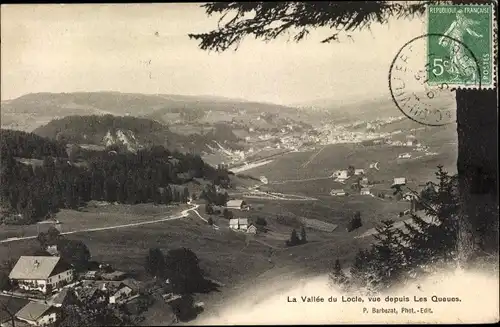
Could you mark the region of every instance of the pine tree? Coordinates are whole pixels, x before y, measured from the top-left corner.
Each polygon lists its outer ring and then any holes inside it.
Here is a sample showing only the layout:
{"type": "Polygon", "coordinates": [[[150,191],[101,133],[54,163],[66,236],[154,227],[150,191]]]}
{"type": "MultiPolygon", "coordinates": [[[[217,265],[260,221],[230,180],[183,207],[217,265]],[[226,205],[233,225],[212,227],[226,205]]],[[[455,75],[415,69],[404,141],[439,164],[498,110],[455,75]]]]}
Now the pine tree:
{"type": "Polygon", "coordinates": [[[290,245],[292,246],[296,245],[300,243],[300,240],[295,229],[293,229],[291,233],[290,241],[290,245]]]}
{"type": "Polygon", "coordinates": [[[339,259],[336,259],[335,262],[333,269],[329,275],[329,279],[332,284],[336,286],[339,286],[344,289],[347,287],[348,278],[347,277],[344,273],[341,266],[339,259]]]}
{"type": "Polygon", "coordinates": [[[303,244],[307,243],[306,231],[303,225],[301,228],[301,235],[300,242],[303,244]]]}

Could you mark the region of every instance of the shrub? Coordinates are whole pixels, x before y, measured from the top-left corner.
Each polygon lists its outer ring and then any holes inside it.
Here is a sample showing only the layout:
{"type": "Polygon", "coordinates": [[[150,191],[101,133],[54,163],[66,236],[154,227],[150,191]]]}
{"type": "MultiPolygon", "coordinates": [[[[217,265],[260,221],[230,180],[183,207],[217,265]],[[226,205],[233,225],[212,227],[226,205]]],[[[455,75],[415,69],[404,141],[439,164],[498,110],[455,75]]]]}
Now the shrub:
{"type": "Polygon", "coordinates": [[[259,217],[257,218],[255,223],[258,225],[263,226],[267,226],[267,220],[266,222],[265,218],[261,217],[259,217]]]}
{"type": "Polygon", "coordinates": [[[350,220],[347,227],[347,231],[350,232],[362,226],[361,215],[359,211],[354,214],[354,215],[350,220]]]}

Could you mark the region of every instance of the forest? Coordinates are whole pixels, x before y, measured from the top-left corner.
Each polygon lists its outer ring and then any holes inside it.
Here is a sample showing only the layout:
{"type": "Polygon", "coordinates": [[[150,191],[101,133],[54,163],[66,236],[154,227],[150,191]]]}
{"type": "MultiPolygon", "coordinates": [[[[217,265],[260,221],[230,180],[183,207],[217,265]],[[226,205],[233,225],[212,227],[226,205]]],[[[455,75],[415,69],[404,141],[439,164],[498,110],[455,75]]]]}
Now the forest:
{"type": "Polygon", "coordinates": [[[209,151],[207,145],[216,141],[233,149],[238,149],[242,147],[238,145],[239,140],[232,132],[229,126],[223,124],[215,126],[215,129],[205,135],[197,134],[183,135],[175,133],[166,126],[160,123],[150,119],[126,116],[99,115],[93,115],[89,116],[67,116],[59,119],[55,119],[47,124],[36,129],[34,133],[40,136],[52,139],[63,140],[69,143],[101,145],[106,134],[114,135],[119,131],[123,132],[127,137],[129,142],[144,146],[161,145],[172,151],[177,149],[199,153],[203,151],[209,151]]]}
{"type": "Polygon", "coordinates": [[[199,155],[181,153],[177,151],[172,152],[159,145],[143,149],[135,153],[107,149],[103,151],[91,151],[80,149],[77,156],[68,157],[67,144],[63,141],[55,141],[24,132],[5,130],[1,130],[1,177],[0,202],[3,208],[7,208],[8,214],[2,216],[3,222],[9,224],[29,224],[48,218],[62,208],[77,209],[89,201],[94,200],[131,204],[144,203],[166,204],[174,202],[187,202],[190,195],[185,183],[193,178],[204,178],[218,185],[229,180],[229,172],[220,168],[214,168],[204,162],[199,155]],[[19,162],[19,158],[39,159],[39,164],[27,164],[19,162]]]}

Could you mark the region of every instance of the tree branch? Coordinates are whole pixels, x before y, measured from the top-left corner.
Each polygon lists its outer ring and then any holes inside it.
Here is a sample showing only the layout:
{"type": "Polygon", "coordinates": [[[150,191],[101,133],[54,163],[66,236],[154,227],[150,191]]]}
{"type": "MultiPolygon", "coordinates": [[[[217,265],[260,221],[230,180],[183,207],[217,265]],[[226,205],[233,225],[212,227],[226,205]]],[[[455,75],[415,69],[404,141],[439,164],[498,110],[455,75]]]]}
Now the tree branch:
{"type": "Polygon", "coordinates": [[[424,14],[428,4],[442,3],[450,1],[429,0],[431,1],[411,1],[401,2],[379,1],[335,1],[323,2],[319,1],[303,2],[213,2],[202,5],[208,15],[221,14],[217,29],[208,32],[196,34],[189,34],[189,38],[199,41],[199,47],[204,50],[224,51],[234,46],[238,48],[240,42],[246,37],[252,35],[257,39],[268,41],[276,38],[286,31],[297,30],[293,37],[294,41],[299,42],[308,34],[310,29],[321,27],[328,27],[340,31],[320,42],[325,43],[337,39],[338,33],[369,28],[372,23],[385,24],[391,17],[396,19],[403,18],[410,19],[424,14]],[[234,15],[225,23],[221,23],[230,14],[234,15]]]}

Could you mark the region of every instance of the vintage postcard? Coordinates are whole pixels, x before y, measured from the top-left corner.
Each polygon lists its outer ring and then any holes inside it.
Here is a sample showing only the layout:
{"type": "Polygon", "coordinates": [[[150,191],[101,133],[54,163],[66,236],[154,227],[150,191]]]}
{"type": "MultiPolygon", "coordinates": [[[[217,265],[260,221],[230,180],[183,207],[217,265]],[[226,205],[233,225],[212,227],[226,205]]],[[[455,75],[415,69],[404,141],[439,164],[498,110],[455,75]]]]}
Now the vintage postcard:
{"type": "Polygon", "coordinates": [[[5,4],[1,6],[0,262],[0,327],[41,326],[59,327],[102,326],[366,324],[373,323],[493,323],[499,321],[498,88],[497,2],[457,1],[390,1],[147,3],[109,4],[5,4]]]}

